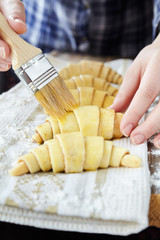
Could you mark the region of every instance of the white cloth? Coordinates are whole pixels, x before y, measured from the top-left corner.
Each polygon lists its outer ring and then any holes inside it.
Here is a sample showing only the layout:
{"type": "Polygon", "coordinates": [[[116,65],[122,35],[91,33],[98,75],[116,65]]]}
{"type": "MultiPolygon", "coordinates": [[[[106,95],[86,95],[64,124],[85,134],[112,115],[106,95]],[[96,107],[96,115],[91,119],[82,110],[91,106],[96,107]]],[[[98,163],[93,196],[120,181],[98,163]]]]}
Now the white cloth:
{"type": "MultiPolygon", "coordinates": [[[[117,145],[127,147],[131,153],[141,156],[143,160],[142,167],[135,169],[121,168],[111,168],[89,172],[85,172],[76,174],[65,174],[63,173],[54,175],[52,172],[44,173],[28,174],[18,177],[12,177],[8,174],[8,170],[12,167],[19,156],[26,153],[31,149],[38,145],[31,142],[31,137],[36,126],[44,122],[46,116],[38,103],[22,83],[0,96],[0,220],[10,222],[44,228],[71,231],[98,233],[106,233],[116,235],[126,235],[139,232],[148,226],[148,213],[150,197],[150,174],[148,169],[147,152],[147,143],[136,146],[130,143],[129,139],[124,139],[113,141],[117,145]]],[[[112,67],[117,69],[122,74],[129,65],[131,61],[122,60],[117,61],[113,61],[109,63],[112,67]]]]}

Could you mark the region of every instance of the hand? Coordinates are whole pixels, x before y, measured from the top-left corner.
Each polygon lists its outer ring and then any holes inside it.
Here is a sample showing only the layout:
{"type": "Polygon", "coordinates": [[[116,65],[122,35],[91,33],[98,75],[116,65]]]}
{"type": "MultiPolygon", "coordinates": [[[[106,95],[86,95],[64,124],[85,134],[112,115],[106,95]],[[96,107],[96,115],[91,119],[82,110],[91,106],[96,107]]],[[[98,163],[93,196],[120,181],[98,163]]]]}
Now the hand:
{"type": "MultiPolygon", "coordinates": [[[[14,31],[18,34],[22,34],[26,32],[25,15],[25,11],[24,6],[22,2],[18,0],[0,0],[0,10],[5,17],[8,22],[14,31]]],[[[11,67],[10,48],[8,44],[4,41],[1,38],[0,40],[0,71],[7,71],[11,67]]]]}
{"type": "MultiPolygon", "coordinates": [[[[122,84],[113,104],[110,108],[115,109],[115,111],[126,111],[122,120],[120,127],[121,132],[126,136],[130,136],[131,141],[135,144],[139,144],[142,143],[160,130],[160,102],[156,105],[154,109],[149,115],[145,121],[137,126],[138,122],[153,102],[160,92],[160,33],[153,43],[144,48],[138,55],[133,62],[126,73],[122,84]]],[[[154,143],[155,147],[160,149],[160,132],[154,139],[154,143]]]]}

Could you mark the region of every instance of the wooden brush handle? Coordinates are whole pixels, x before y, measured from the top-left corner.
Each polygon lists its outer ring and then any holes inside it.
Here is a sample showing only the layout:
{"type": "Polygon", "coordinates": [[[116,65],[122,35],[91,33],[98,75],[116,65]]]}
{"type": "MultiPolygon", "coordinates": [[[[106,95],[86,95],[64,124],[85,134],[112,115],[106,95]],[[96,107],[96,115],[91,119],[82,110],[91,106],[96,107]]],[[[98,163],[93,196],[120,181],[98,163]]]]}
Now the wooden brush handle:
{"type": "Polygon", "coordinates": [[[11,52],[12,66],[14,70],[18,69],[19,67],[34,57],[40,53],[41,53],[41,50],[31,45],[25,41],[18,35],[14,32],[14,31],[10,26],[7,21],[4,17],[0,11],[0,36],[4,41],[8,43],[11,49],[11,52]]]}

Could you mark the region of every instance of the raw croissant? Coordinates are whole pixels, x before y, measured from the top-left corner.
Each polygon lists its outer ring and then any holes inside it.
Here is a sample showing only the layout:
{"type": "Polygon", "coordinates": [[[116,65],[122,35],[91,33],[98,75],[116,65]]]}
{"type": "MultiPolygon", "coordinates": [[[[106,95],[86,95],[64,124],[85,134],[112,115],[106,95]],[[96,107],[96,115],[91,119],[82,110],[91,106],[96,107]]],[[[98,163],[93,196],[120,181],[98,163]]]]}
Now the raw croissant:
{"type": "Polygon", "coordinates": [[[70,64],[66,67],[60,70],[60,74],[63,79],[64,80],[68,79],[74,76],[84,75],[88,74],[91,75],[96,78],[102,78],[106,80],[108,82],[116,83],[117,84],[121,84],[123,80],[122,76],[116,72],[116,71],[109,67],[105,65],[101,62],[95,61],[85,60],[83,60],[77,63],[72,63],[70,64]]]}
{"type": "Polygon", "coordinates": [[[54,138],[54,135],[61,133],[64,133],[77,131],[81,131],[84,137],[87,136],[101,136],[105,138],[103,139],[109,140],[114,138],[120,138],[123,136],[119,128],[121,120],[124,114],[116,112],[112,109],[98,108],[100,107],[96,106],[90,105],[92,106],[82,106],[78,107],[72,112],[67,113],[63,119],[58,121],[53,119],[52,117],[47,117],[46,122],[42,124],[35,129],[36,130],[36,134],[32,136],[32,140],[38,143],[42,143],[47,140],[54,138]]]}
{"type": "Polygon", "coordinates": [[[71,89],[75,89],[79,87],[92,87],[96,90],[100,90],[107,91],[108,95],[115,96],[117,95],[119,89],[113,86],[108,82],[102,78],[96,78],[90,75],[82,75],[78,76],[74,76],[69,79],[65,80],[64,81],[68,88],[71,89]]]}
{"type": "Polygon", "coordinates": [[[78,173],[84,170],[95,170],[99,168],[117,167],[121,166],[128,167],[139,167],[141,163],[141,159],[135,155],[131,155],[127,149],[120,147],[114,146],[112,141],[104,140],[104,138],[100,136],[93,136],[83,137],[82,132],[73,132],[71,133],[60,134],[56,135],[54,139],[46,141],[43,145],[34,149],[27,154],[22,156],[18,161],[17,165],[9,171],[10,175],[15,176],[21,175],[29,172],[34,173],[40,171],[48,171],[52,169],[54,173],[62,172],[71,173],[78,173]]]}
{"type": "Polygon", "coordinates": [[[115,98],[114,96],[110,96],[107,91],[95,90],[94,88],[90,87],[79,87],[76,89],[70,89],[70,91],[72,94],[74,98],[79,106],[91,105],[95,105],[99,107],[106,108],[108,108],[113,102],[115,98]]]}

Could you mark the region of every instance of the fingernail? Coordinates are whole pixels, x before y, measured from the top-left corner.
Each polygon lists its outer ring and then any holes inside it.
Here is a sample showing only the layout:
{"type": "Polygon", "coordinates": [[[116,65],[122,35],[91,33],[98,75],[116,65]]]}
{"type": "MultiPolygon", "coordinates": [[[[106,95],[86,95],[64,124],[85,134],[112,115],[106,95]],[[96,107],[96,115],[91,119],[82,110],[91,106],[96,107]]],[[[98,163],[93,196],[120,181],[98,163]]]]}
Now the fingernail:
{"type": "Polygon", "coordinates": [[[131,140],[134,144],[140,144],[144,142],[145,140],[145,138],[143,134],[138,134],[134,136],[133,136],[131,140]]]}
{"type": "Polygon", "coordinates": [[[19,23],[21,23],[25,25],[25,22],[23,20],[16,18],[11,17],[13,16],[9,16],[9,19],[13,20],[19,23]]]}
{"type": "Polygon", "coordinates": [[[127,137],[129,136],[131,131],[132,131],[133,127],[133,124],[129,123],[122,131],[123,135],[127,137]]]}
{"type": "Polygon", "coordinates": [[[117,98],[115,98],[113,102],[107,109],[110,109],[118,102],[117,98]]]}
{"type": "Polygon", "coordinates": [[[14,19],[16,22],[21,23],[25,25],[25,22],[20,19],[14,19]]]}
{"type": "Polygon", "coordinates": [[[9,64],[1,63],[0,64],[0,68],[2,68],[8,70],[9,66],[9,64]]]}
{"type": "Polygon", "coordinates": [[[107,108],[107,109],[111,109],[113,105],[113,104],[108,107],[107,108]]]}
{"type": "Polygon", "coordinates": [[[2,47],[0,47],[0,57],[5,58],[6,56],[5,49],[2,47]]]}

